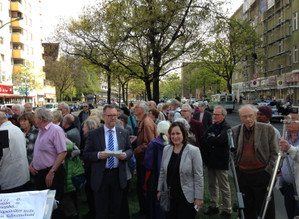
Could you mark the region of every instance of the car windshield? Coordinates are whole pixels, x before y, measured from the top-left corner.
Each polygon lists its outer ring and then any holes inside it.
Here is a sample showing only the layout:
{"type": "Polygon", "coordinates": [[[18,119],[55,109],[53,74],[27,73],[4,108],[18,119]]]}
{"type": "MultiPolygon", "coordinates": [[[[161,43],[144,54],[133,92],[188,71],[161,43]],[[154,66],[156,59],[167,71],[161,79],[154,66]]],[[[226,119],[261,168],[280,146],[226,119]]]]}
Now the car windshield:
{"type": "Polygon", "coordinates": [[[48,104],[47,103],[46,108],[49,109],[53,108],[54,105],[50,104],[48,104]]]}

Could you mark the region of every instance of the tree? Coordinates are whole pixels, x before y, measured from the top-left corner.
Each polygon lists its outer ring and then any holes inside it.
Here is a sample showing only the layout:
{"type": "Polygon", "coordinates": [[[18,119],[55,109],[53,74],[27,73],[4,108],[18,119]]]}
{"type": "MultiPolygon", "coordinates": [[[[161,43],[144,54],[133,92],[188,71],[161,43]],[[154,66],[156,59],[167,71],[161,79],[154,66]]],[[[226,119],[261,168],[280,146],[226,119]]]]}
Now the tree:
{"type": "Polygon", "coordinates": [[[33,68],[30,62],[25,62],[23,66],[21,67],[21,71],[18,73],[12,75],[12,78],[15,86],[18,87],[19,87],[19,92],[23,94],[25,94],[25,102],[27,102],[27,98],[30,91],[30,90],[37,89],[41,89],[41,84],[39,84],[37,79],[36,76],[35,74],[34,76],[33,68]]]}
{"type": "Polygon", "coordinates": [[[131,75],[144,81],[146,88],[148,99],[152,99],[159,102],[159,79],[175,68],[175,64],[181,59],[185,59],[187,55],[198,50],[201,44],[205,30],[204,21],[210,11],[207,6],[212,3],[208,1],[192,0],[167,1],[149,0],[116,0],[104,6],[89,8],[80,16],[78,21],[72,20],[70,25],[62,24],[58,37],[65,46],[64,48],[68,53],[80,56],[92,63],[101,67],[106,71],[108,86],[108,102],[110,95],[110,81],[113,73],[111,66],[115,60],[125,67],[129,71],[131,75]],[[151,94],[151,83],[153,83],[153,99],[151,94]]]}
{"type": "Polygon", "coordinates": [[[75,81],[74,78],[76,78],[76,71],[78,68],[77,64],[76,66],[76,61],[77,60],[72,57],[66,56],[62,56],[59,61],[54,61],[51,59],[49,59],[49,65],[44,69],[47,74],[47,78],[53,82],[58,92],[60,101],[63,100],[63,97],[67,90],[73,86],[75,81]]]}
{"type": "Polygon", "coordinates": [[[178,73],[174,73],[176,74],[170,74],[166,76],[165,77],[160,84],[161,97],[168,98],[174,98],[177,96],[181,96],[182,90],[182,83],[178,73]]]}
{"type": "Polygon", "coordinates": [[[148,99],[153,99],[157,102],[159,101],[159,82],[160,78],[168,73],[175,68],[176,63],[198,49],[204,33],[203,28],[205,19],[210,11],[207,8],[201,1],[193,0],[171,1],[145,0],[141,1],[119,1],[119,3],[128,2],[133,6],[125,5],[129,8],[130,14],[125,11],[122,15],[127,25],[119,24],[128,28],[123,32],[127,32],[126,44],[124,46],[125,50],[120,53],[115,55],[118,61],[130,70],[132,74],[144,81],[146,87],[148,99]],[[130,69],[128,65],[124,64],[123,59],[127,63],[139,66],[142,71],[137,72],[130,69]],[[153,98],[152,98],[150,88],[153,82],[153,98]]]}
{"type": "Polygon", "coordinates": [[[212,32],[214,41],[207,43],[201,53],[200,61],[206,69],[224,79],[226,82],[227,91],[228,90],[230,94],[232,90],[232,76],[237,65],[243,62],[245,56],[246,57],[251,60],[255,63],[256,56],[253,52],[256,46],[260,44],[260,42],[254,30],[248,22],[241,23],[238,21],[231,19],[224,20],[223,17],[218,18],[218,20],[212,32]]]}

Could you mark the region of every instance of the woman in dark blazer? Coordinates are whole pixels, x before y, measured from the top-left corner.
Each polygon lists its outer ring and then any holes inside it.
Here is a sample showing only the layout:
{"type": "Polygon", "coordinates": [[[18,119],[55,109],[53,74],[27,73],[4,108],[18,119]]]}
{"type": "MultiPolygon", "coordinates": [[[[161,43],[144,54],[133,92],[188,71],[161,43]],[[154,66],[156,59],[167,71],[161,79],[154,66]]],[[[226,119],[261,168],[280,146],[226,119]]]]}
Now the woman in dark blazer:
{"type": "Polygon", "coordinates": [[[170,209],[169,216],[173,219],[182,219],[180,218],[188,219],[195,218],[196,215],[195,206],[200,210],[203,205],[203,193],[204,189],[202,161],[200,150],[196,147],[187,143],[188,135],[184,125],[180,122],[174,122],[170,127],[168,132],[170,136],[170,144],[164,148],[163,153],[160,174],[159,178],[157,198],[160,199],[161,192],[169,190],[170,198],[170,209]]]}

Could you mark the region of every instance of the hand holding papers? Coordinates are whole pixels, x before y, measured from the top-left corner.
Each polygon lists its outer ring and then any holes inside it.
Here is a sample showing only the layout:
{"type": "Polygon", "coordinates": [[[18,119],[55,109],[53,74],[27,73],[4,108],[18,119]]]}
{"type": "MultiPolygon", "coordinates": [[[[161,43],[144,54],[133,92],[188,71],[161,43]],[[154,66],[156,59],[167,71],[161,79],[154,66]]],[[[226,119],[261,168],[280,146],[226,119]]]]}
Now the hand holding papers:
{"type": "Polygon", "coordinates": [[[112,151],[106,149],[105,152],[105,154],[112,156],[122,155],[120,154],[122,154],[122,150],[112,151]]]}

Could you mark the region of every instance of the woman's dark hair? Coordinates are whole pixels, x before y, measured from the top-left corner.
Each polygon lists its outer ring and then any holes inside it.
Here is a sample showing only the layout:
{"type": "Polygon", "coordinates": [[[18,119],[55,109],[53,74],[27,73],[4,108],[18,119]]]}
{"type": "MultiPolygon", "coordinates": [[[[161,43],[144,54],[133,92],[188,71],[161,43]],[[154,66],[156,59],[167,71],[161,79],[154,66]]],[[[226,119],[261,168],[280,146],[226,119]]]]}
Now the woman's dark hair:
{"type": "Polygon", "coordinates": [[[173,145],[174,145],[171,139],[171,132],[174,127],[179,127],[182,133],[183,137],[183,145],[186,145],[187,143],[188,137],[188,133],[184,125],[180,122],[173,122],[170,127],[168,131],[168,133],[170,137],[170,144],[173,145]]]}
{"type": "Polygon", "coordinates": [[[18,117],[18,121],[20,122],[20,120],[28,120],[31,126],[35,126],[35,122],[33,113],[26,113],[22,114],[22,115],[18,117]]]}

